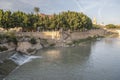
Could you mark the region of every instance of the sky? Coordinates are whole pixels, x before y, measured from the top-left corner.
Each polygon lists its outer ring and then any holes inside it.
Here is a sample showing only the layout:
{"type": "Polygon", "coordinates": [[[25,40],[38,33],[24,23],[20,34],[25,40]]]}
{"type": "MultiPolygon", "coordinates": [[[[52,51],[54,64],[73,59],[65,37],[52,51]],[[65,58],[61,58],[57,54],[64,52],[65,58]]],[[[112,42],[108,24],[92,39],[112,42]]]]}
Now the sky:
{"type": "Polygon", "coordinates": [[[42,13],[49,14],[58,13],[63,11],[67,11],[69,10],[71,11],[82,12],[88,16],[92,19],[95,17],[97,21],[97,23],[102,24],[100,23],[109,24],[115,24],[120,25],[120,0],[0,0],[0,9],[6,10],[17,11],[19,10],[28,13],[34,12],[34,7],[38,7],[40,8],[40,12],[42,13]]]}

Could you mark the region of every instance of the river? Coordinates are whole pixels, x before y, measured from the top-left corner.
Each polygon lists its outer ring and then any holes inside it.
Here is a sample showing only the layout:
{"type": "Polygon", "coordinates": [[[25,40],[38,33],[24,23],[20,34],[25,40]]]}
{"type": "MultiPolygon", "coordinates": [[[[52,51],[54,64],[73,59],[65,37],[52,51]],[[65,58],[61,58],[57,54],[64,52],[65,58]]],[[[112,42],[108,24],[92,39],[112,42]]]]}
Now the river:
{"type": "Polygon", "coordinates": [[[39,58],[35,59],[30,62],[26,63],[15,70],[8,75],[5,80],[120,80],[120,39],[118,38],[104,38],[106,39],[102,39],[95,41],[89,42],[80,46],[80,47],[59,48],[50,48],[41,50],[37,52],[36,56],[41,56],[41,58],[39,58]]]}

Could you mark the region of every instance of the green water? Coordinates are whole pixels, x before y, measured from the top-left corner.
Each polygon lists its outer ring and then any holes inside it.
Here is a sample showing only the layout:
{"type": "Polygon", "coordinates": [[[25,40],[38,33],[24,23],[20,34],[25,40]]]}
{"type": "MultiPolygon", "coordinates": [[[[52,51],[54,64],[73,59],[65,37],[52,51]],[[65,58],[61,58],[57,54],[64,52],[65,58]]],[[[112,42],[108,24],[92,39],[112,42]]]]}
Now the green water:
{"type": "Polygon", "coordinates": [[[85,44],[79,47],[61,48],[52,48],[40,50],[36,55],[38,56],[42,56],[42,58],[36,59],[35,59],[32,61],[21,66],[10,74],[11,75],[7,76],[6,80],[120,80],[120,39],[118,38],[106,38],[108,39],[103,39],[101,40],[88,43],[85,44]]]}

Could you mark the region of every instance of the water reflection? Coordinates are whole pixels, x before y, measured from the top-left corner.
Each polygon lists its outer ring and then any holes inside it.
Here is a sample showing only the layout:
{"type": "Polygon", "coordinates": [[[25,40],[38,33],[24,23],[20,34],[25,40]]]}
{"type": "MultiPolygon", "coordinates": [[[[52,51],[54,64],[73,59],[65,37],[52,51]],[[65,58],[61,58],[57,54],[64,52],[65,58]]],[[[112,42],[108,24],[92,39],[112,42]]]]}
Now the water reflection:
{"type": "Polygon", "coordinates": [[[59,50],[48,50],[50,51],[46,51],[45,58],[49,60],[50,61],[55,61],[61,58],[61,55],[59,50]]]}
{"type": "Polygon", "coordinates": [[[91,53],[91,43],[90,43],[86,45],[84,45],[84,44],[79,47],[75,47],[63,48],[54,48],[46,49],[42,51],[38,52],[38,56],[39,55],[43,57],[45,61],[56,63],[65,64],[72,64],[70,65],[82,63],[82,60],[84,64],[86,60],[88,60],[91,53]]]}

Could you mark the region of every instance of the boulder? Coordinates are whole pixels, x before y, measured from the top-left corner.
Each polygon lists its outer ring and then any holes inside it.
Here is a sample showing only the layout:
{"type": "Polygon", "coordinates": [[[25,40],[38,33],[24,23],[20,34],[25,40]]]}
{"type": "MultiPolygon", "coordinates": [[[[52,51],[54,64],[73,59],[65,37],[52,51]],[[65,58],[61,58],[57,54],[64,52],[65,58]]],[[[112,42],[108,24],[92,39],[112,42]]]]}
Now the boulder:
{"type": "Polygon", "coordinates": [[[28,54],[28,55],[33,54],[37,51],[35,50],[41,49],[43,47],[39,44],[41,43],[34,44],[34,45],[28,42],[19,42],[18,44],[17,51],[21,52],[22,53],[28,54]]]}

